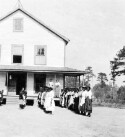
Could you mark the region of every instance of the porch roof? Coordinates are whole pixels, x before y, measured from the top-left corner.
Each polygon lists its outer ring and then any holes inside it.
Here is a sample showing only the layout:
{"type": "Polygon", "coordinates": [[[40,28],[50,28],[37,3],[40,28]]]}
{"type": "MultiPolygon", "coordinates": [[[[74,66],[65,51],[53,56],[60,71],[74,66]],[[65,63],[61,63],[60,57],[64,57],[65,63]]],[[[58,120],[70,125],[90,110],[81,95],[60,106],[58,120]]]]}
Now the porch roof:
{"type": "Polygon", "coordinates": [[[56,73],[65,74],[69,74],[84,75],[85,73],[85,71],[83,71],[67,67],[57,67],[43,66],[29,66],[15,65],[0,65],[0,71],[3,72],[16,72],[14,71],[19,72],[35,72],[50,73],[56,73]]]}

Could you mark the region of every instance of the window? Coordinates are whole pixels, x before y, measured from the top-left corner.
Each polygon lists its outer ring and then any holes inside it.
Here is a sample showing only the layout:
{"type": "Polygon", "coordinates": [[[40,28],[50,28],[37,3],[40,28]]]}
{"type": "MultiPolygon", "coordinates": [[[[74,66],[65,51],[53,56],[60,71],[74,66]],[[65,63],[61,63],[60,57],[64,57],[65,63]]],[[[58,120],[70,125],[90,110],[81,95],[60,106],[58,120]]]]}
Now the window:
{"type": "Polygon", "coordinates": [[[23,30],[23,19],[21,18],[17,18],[15,19],[14,20],[14,32],[22,32],[23,30]]]}
{"type": "Polygon", "coordinates": [[[23,63],[23,46],[21,45],[12,45],[12,63],[20,64],[23,63]]]}
{"type": "Polygon", "coordinates": [[[40,56],[45,56],[45,49],[43,48],[37,48],[37,55],[40,56]]]}
{"type": "Polygon", "coordinates": [[[13,63],[22,63],[22,56],[20,55],[13,55],[13,63]]]}
{"type": "Polygon", "coordinates": [[[35,47],[35,64],[38,65],[45,65],[46,63],[46,58],[47,48],[44,44],[44,46],[38,45],[36,46],[35,47]]]}
{"type": "Polygon", "coordinates": [[[40,90],[40,87],[44,87],[46,83],[46,75],[44,74],[34,74],[34,89],[37,94],[40,90]]]}

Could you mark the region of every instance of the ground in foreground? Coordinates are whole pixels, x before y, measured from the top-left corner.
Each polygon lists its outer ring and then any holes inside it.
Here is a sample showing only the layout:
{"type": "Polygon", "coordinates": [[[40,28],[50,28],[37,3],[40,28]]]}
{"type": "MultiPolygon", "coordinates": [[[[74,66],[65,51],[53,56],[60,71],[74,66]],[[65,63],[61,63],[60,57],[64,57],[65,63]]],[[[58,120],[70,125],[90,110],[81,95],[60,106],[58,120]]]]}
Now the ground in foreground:
{"type": "Polygon", "coordinates": [[[40,109],[35,105],[36,106],[27,106],[24,110],[20,110],[17,105],[4,105],[0,107],[0,137],[124,137],[125,135],[125,109],[120,109],[101,107],[94,107],[92,117],[87,117],[80,115],[76,114],[73,112],[64,108],[56,107],[55,111],[53,115],[49,114],[46,114],[40,109]]]}

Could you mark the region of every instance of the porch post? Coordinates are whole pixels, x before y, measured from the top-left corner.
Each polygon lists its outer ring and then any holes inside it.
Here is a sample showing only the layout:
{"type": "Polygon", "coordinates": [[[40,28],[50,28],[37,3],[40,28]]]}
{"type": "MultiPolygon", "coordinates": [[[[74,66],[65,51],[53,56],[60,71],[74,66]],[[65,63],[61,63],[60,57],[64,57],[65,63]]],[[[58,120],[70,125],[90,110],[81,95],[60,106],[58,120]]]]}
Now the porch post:
{"type": "Polygon", "coordinates": [[[77,88],[77,76],[75,76],[75,88],[77,88]]]}
{"type": "Polygon", "coordinates": [[[55,82],[56,84],[57,77],[55,73],[55,82]]]}
{"type": "Polygon", "coordinates": [[[84,86],[84,75],[83,73],[82,85],[84,86]]]}
{"type": "Polygon", "coordinates": [[[7,92],[7,96],[8,94],[9,87],[7,86],[9,86],[8,81],[9,83],[9,79],[8,72],[7,72],[6,76],[7,74],[6,80],[7,92]]]}
{"type": "Polygon", "coordinates": [[[65,74],[63,74],[63,89],[65,89],[65,74]]]}
{"type": "Polygon", "coordinates": [[[79,76],[79,88],[80,86],[80,74],[79,76]]]}

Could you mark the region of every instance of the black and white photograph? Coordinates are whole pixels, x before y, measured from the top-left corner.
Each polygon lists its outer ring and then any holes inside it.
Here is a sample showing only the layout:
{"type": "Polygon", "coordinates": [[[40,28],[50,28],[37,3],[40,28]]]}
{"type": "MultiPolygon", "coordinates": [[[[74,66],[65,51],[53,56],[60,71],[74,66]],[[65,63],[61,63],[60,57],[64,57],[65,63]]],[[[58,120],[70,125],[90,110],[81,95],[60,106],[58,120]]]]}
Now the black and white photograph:
{"type": "Polygon", "coordinates": [[[125,0],[43,0],[0,0],[0,137],[125,137],[125,0]]]}

